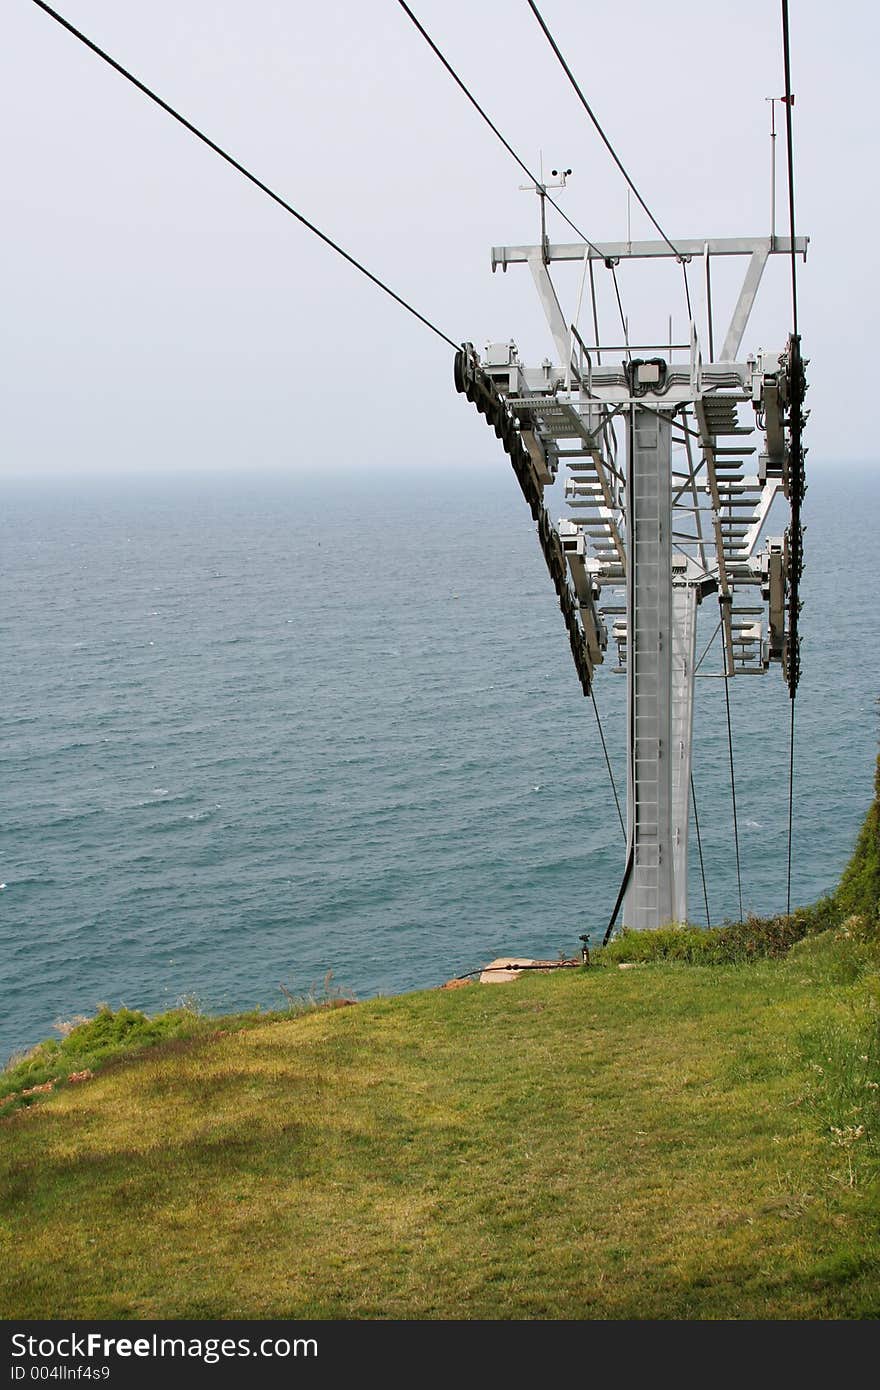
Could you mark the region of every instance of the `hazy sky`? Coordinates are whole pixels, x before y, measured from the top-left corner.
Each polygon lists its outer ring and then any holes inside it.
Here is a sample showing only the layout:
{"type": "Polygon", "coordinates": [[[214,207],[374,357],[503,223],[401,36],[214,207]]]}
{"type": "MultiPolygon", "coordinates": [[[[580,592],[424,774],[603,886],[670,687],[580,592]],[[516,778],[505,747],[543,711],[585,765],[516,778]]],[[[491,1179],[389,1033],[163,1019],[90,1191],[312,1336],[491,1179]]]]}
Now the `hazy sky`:
{"type": "MultiPolygon", "coordinates": [[[[5,283],[1,467],[14,473],[269,466],[329,474],[336,464],[496,466],[498,441],[452,388],[452,352],[26,0],[5,0],[0,79],[6,147],[2,186],[5,283]]],[[[58,0],[62,12],[459,341],[516,338],[525,358],[538,361],[552,349],[525,266],[491,275],[489,247],[537,239],[537,199],[517,188],[525,178],[467,103],[394,0],[58,0]]],[[[765,96],[783,92],[780,0],[669,0],[610,5],[544,0],[541,9],[640,190],[672,238],[769,233],[769,116],[765,96]]],[[[872,234],[878,221],[876,64],[880,7],[866,1],[791,0],[798,231],[812,237],[808,262],[800,271],[800,319],[810,370],[810,464],[878,457],[867,427],[878,298],[872,234]]],[[[562,75],[524,0],[412,0],[413,9],[525,161],[574,169],[560,202],[594,240],[626,237],[626,187],[562,75]]],[[[623,265],[618,275],[633,337],[664,333],[668,312],[685,331],[680,270],[623,265]]],[[[790,327],[789,264],[780,256],[770,264],[743,349],[783,345],[790,327]]],[[[730,262],[712,281],[718,319],[731,304],[730,262]]],[[[779,138],[778,231],[787,231],[783,135],[779,138]]],[[[608,275],[599,271],[602,318],[611,321],[608,275]]],[[[559,287],[572,309],[576,288],[571,267],[559,287]]],[[[632,236],[654,235],[634,205],[632,236]]],[[[574,239],[551,210],[551,238],[574,239]]]]}

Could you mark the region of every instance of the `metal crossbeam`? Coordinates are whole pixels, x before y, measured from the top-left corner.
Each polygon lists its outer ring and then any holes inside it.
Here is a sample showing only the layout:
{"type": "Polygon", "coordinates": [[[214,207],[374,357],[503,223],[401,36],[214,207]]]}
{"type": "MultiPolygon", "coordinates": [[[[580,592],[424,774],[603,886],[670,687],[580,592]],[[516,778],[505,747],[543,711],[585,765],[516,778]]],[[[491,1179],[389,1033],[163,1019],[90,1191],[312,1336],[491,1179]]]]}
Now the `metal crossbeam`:
{"type": "MultiPolygon", "coordinates": [[[[676,241],[674,251],[666,242],[659,240],[595,243],[592,247],[583,242],[567,243],[549,243],[546,247],[522,245],[492,247],[492,270],[519,262],[527,262],[535,252],[547,263],[558,261],[605,261],[610,260],[672,258],[678,260],[704,257],[708,249],[709,256],[751,256],[769,243],[769,254],[791,255],[792,243],[790,238],[776,236],[772,238],[716,238],[676,241]]],[[[796,237],[794,245],[796,254],[806,258],[810,237],[796,237]]]]}

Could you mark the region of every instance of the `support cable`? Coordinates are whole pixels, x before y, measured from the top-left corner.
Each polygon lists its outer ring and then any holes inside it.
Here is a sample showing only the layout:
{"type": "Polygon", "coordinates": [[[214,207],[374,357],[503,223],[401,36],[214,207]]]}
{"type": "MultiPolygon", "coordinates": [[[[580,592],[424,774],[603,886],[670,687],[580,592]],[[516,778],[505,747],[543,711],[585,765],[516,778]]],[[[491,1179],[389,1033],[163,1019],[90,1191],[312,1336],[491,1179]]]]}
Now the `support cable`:
{"type": "Polygon", "coordinates": [[[729,677],[725,668],[724,677],[724,684],[726,707],[730,773],[736,864],[739,901],[740,921],[744,919],[743,908],[737,810],[730,709],[729,692],[729,677]]]}
{"type": "MultiPolygon", "coordinates": [[[[398,0],[400,6],[468,100],[532,183],[539,189],[543,186],[541,182],[520,157],[488,115],[423,26],[405,0],[398,0]]],[[[566,214],[557,202],[545,190],[544,195],[546,199],[593,252],[602,260],[606,259],[600,250],[566,214]]]]}
{"type": "Polygon", "coordinates": [[[788,832],[787,887],[787,897],[786,916],[791,914],[791,881],[792,847],[793,803],[794,753],[795,719],[795,700],[791,697],[790,704],[789,776],[788,832]]]}
{"type": "MultiPolygon", "coordinates": [[[[798,321],[797,278],[797,261],[795,249],[795,212],[792,115],[794,98],[791,87],[790,43],[788,0],[781,0],[782,19],[786,122],[787,167],[791,248],[791,285],[793,336],[798,365],[800,399],[794,403],[793,410],[797,413],[796,442],[792,464],[795,475],[792,496],[791,538],[792,550],[792,573],[799,579],[802,560],[802,536],[800,518],[800,505],[803,488],[803,452],[800,442],[802,394],[803,390],[798,321]]],[[[799,641],[797,633],[798,602],[796,593],[791,609],[789,641],[793,650],[790,659],[794,664],[794,679],[789,674],[790,714],[787,874],[787,915],[790,915],[793,830],[795,701],[799,663],[799,641]]]]}
{"type": "Polygon", "coordinates": [[[591,304],[593,324],[595,336],[596,347],[597,364],[601,365],[602,361],[601,350],[598,346],[600,342],[598,316],[595,283],[593,271],[593,258],[589,258],[588,263],[588,268],[590,283],[591,304]]]}
{"type": "MultiPolygon", "coordinates": [[[[579,99],[622,175],[652,224],[682,266],[684,272],[684,285],[689,317],[693,320],[688,282],[685,266],[689,257],[683,256],[667,235],[645,202],[595,115],[574,75],[534,1],[528,0],[528,4],[579,99]]],[[[625,340],[629,343],[621,305],[615,266],[612,261],[610,266],[614,280],[614,285],[625,333],[625,340]]],[[[632,360],[630,351],[627,345],[627,359],[632,360]]]]}
{"type": "Polygon", "coordinates": [[[681,263],[684,283],[684,287],[689,319],[693,323],[693,312],[691,302],[688,278],[687,273],[687,262],[682,258],[681,263]]]}
{"type": "Polygon", "coordinates": [[[632,362],[632,356],[629,344],[629,334],[628,325],[624,314],[616,271],[616,267],[612,266],[612,273],[613,283],[617,301],[619,313],[624,334],[625,350],[629,361],[632,362]]]}
{"type": "Polygon", "coordinates": [[[786,900],[787,904],[786,913],[790,916],[792,860],[793,836],[794,767],[795,759],[795,691],[790,689],[789,767],[788,790],[788,822],[787,845],[787,877],[786,900]]]}
{"type": "Polygon", "coordinates": [[[185,117],[66,19],[42,0],[34,0],[35,4],[135,87],[298,221],[404,309],[457,352],[459,345],[336,242],[185,117]]]}
{"type": "Polygon", "coordinates": [[[621,173],[651,222],[667,245],[679,261],[683,263],[683,258],[656,219],[645,202],[600,124],[542,16],[534,0],[528,0],[528,4],[585,110],[621,173]]]}
{"type": "Polygon", "coordinates": [[[614,797],[622,832],[625,839],[626,833],[625,826],[612,768],[607,748],[595,695],[591,686],[590,692],[603,751],[614,797]]]}
{"type": "Polygon", "coordinates": [[[405,0],[398,0],[399,5],[470,103],[528,178],[539,189],[543,189],[543,196],[584,243],[611,271],[622,324],[626,336],[626,326],[621,304],[615,264],[604,256],[602,252],[570,218],[555,199],[548,193],[542,183],[522,159],[474,96],[413,12],[405,0]]]}
{"type": "Polygon", "coordinates": [[[635,848],[633,842],[629,848],[625,870],[616,901],[607,927],[602,942],[603,947],[607,945],[610,939],[633,869],[635,848]]]}
{"type": "Polygon", "coordinates": [[[791,250],[791,276],[793,327],[794,334],[798,335],[797,275],[795,241],[795,218],[792,119],[793,96],[791,90],[788,0],[782,0],[783,55],[784,65],[786,121],[787,161],[791,250]]]}
{"type": "Polygon", "coordinates": [[[692,772],[690,778],[691,797],[694,811],[694,817],[699,855],[702,884],[707,920],[707,927],[711,927],[706,877],[705,872],[700,828],[694,782],[692,772]]]}
{"type": "Polygon", "coordinates": [[[712,635],[695,667],[695,674],[698,672],[710,649],[722,627],[722,621],[720,618],[718,623],[714,630],[712,635]]]}

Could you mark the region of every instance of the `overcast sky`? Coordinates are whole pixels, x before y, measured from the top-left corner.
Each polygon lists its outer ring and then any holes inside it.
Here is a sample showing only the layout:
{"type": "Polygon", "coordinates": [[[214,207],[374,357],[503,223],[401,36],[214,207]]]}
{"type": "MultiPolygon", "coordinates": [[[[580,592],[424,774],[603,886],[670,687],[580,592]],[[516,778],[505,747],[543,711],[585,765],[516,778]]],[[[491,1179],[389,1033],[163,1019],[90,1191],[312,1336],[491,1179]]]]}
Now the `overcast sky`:
{"type": "MultiPolygon", "coordinates": [[[[4,234],[3,470],[16,473],[274,466],[325,474],[337,465],[496,467],[498,441],[453,389],[451,351],[53,22],[30,0],[3,0],[4,36],[0,68],[5,144],[2,221],[4,234]]],[[[524,176],[467,103],[394,0],[58,0],[61,11],[458,341],[515,338],[529,361],[553,351],[525,266],[491,275],[490,246],[537,240],[537,199],[517,188],[524,176]]],[[[631,0],[625,5],[543,0],[541,9],[644,197],[672,237],[766,235],[769,230],[769,95],[783,93],[780,0],[631,0]]],[[[873,234],[878,221],[876,64],[880,7],[866,1],[791,0],[798,233],[811,236],[810,255],[800,271],[800,319],[811,384],[810,465],[877,458],[869,420],[878,301],[873,234]]],[[[559,200],[594,240],[626,238],[626,187],[571,91],[524,0],[411,0],[415,12],[526,162],[575,171],[559,200]]],[[[665,336],[668,312],[684,333],[684,300],[677,268],[622,265],[620,283],[633,338],[665,336]]],[[[790,328],[789,267],[779,256],[769,266],[743,348],[781,347],[790,328]]],[[[733,299],[729,262],[712,282],[718,320],[733,299]]],[[[783,135],[779,136],[778,231],[787,231],[783,135]]],[[[599,272],[602,321],[613,320],[607,273],[599,272]]],[[[572,309],[577,288],[571,266],[559,290],[572,309]]],[[[634,205],[632,236],[654,235],[634,205]]],[[[551,210],[551,238],[574,239],[551,210]]]]}

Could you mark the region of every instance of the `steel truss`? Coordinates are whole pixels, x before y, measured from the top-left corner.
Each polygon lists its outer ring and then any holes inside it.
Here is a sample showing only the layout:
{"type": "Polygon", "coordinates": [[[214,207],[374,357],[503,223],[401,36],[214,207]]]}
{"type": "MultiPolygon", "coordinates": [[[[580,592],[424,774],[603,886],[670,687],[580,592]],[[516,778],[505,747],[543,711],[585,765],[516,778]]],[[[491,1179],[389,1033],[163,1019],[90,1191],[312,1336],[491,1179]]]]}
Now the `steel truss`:
{"type": "MultiPolygon", "coordinates": [[[[502,442],[537,526],[538,537],[559,601],[584,695],[611,646],[614,669],[626,674],[628,695],[627,863],[632,865],[623,911],[627,926],[650,927],[687,919],[687,861],[697,606],[710,595],[718,595],[724,676],[759,675],[778,662],[793,695],[800,674],[797,626],[802,546],[800,508],[804,489],[803,402],[806,386],[799,339],[790,337],[783,351],[738,354],[769,255],[793,253],[790,239],[775,237],[680,242],[674,250],[664,241],[495,247],[492,268],[528,265],[556,347],[557,364],[526,367],[513,340],[488,345],[482,358],[468,342],[455,356],[455,385],[483,414],[502,442]],[[675,257],[683,261],[722,255],[748,257],[743,283],[717,360],[706,360],[697,325],[691,320],[686,345],[585,344],[576,326],[563,313],[550,273],[552,262],[577,260],[592,274],[592,262],[613,266],[620,260],[675,257]],[[764,535],[771,504],[780,493],[791,503],[791,522],[783,536],[764,535]],[[562,476],[566,512],[554,526],[544,503],[544,490],[562,476]],[[609,365],[615,350],[626,355],[609,365]]],[[[809,238],[797,238],[794,252],[805,257],[809,238]]]]}

